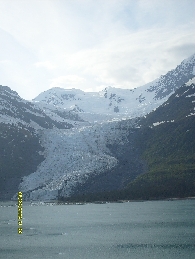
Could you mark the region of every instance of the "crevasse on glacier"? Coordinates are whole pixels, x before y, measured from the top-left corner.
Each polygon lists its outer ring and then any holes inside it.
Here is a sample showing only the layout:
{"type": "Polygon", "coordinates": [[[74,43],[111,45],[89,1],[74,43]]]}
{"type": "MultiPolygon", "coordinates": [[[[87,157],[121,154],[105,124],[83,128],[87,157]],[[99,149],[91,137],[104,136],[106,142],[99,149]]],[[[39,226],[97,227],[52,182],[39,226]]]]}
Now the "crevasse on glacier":
{"type": "Polygon", "coordinates": [[[117,159],[113,157],[106,145],[116,142],[123,144],[124,141],[127,141],[126,136],[126,130],[119,128],[118,122],[106,122],[108,123],[96,124],[91,126],[76,128],[65,130],[54,129],[52,130],[43,130],[41,140],[42,144],[45,149],[44,153],[45,159],[39,166],[36,172],[33,173],[28,176],[23,178],[23,181],[18,188],[24,193],[24,199],[29,199],[33,200],[42,199],[55,199],[58,194],[58,190],[62,190],[63,196],[69,196],[73,187],[79,182],[82,182],[90,173],[99,173],[111,168],[117,164],[117,159]]]}

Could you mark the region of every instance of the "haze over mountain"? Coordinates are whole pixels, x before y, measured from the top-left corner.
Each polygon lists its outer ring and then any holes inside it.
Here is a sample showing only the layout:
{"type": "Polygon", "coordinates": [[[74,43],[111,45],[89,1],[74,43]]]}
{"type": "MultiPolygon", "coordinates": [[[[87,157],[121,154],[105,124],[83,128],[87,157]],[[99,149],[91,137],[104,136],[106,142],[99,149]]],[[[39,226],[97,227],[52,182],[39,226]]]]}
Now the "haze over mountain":
{"type": "MultiPolygon", "coordinates": [[[[190,132],[194,122],[194,79],[195,55],[192,55],[171,71],[152,82],[132,90],[126,90],[109,87],[98,93],[86,93],[77,89],[66,90],[59,88],[54,88],[42,93],[31,102],[26,101],[18,96],[18,94],[7,87],[1,86],[0,91],[0,140],[1,148],[0,173],[1,179],[0,192],[1,198],[10,199],[18,190],[22,191],[26,200],[46,200],[63,198],[82,193],[98,192],[124,189],[141,174],[150,172],[156,168],[144,157],[146,152],[145,143],[151,145],[152,137],[151,132],[155,131],[157,124],[159,129],[168,125],[175,125],[176,117],[178,124],[190,122],[190,132]],[[182,109],[179,114],[177,107],[181,104],[182,109]],[[170,107],[167,102],[168,98],[172,100],[170,107]],[[144,120],[137,117],[147,116],[144,120]],[[166,108],[171,107],[167,114],[166,108]],[[142,133],[147,135],[143,139],[142,133]],[[178,106],[174,105],[176,99],[178,106]],[[185,117],[182,111],[185,111],[185,117]],[[151,113],[156,108],[157,110],[151,113]]],[[[157,130],[157,140],[162,132],[157,130]]],[[[179,141],[183,139],[183,129],[179,141]]],[[[192,148],[188,157],[194,152],[192,148]]],[[[152,153],[154,159],[156,154],[152,153]]],[[[167,147],[170,148],[170,142],[167,147]]]]}
{"type": "MultiPolygon", "coordinates": [[[[57,107],[63,108],[78,112],[81,117],[88,121],[103,120],[105,118],[101,115],[111,115],[110,118],[134,117],[146,114],[167,100],[168,97],[177,89],[191,78],[194,72],[193,70],[195,59],[195,55],[193,55],[185,60],[174,69],[170,71],[165,75],[164,75],[150,83],[132,90],[127,90],[110,87],[105,88],[103,91],[96,93],[97,92],[90,93],[84,92],[78,89],[70,89],[70,90],[59,88],[53,88],[42,93],[35,98],[36,104],[46,107],[47,104],[57,107]]],[[[106,121],[109,117],[105,117],[106,121]]]]}

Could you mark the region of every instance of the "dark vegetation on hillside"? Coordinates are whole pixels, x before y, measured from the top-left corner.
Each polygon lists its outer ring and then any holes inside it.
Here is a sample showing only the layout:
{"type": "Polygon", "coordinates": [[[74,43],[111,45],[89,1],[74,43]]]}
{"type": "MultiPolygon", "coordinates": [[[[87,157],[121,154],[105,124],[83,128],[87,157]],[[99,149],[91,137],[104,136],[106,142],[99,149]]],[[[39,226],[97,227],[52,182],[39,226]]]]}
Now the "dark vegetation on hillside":
{"type": "MultiPolygon", "coordinates": [[[[119,123],[120,127],[125,127],[128,132],[128,141],[123,145],[117,143],[107,145],[110,151],[119,161],[117,166],[103,173],[89,176],[85,183],[78,185],[72,198],[62,198],[59,190],[59,200],[70,201],[86,201],[90,202],[99,200],[104,201],[130,200],[137,199],[143,200],[148,199],[160,199],[172,197],[184,197],[195,196],[195,115],[195,86],[193,83],[190,87],[185,85],[180,88],[161,106],[143,118],[138,118],[128,125],[128,121],[123,121],[119,123]],[[136,127],[127,126],[132,124],[136,125],[136,127]]],[[[31,127],[25,128],[24,124],[17,125],[0,123],[0,199],[11,199],[14,194],[18,191],[18,186],[23,176],[26,176],[36,171],[37,167],[45,158],[39,152],[44,150],[39,141],[39,137],[31,127]]],[[[32,104],[24,103],[21,98],[16,96],[16,93],[5,87],[0,87],[2,98],[0,99],[1,111],[2,116],[10,115],[10,118],[18,118],[28,123],[32,120],[38,124],[46,128],[51,128],[55,127],[64,128],[72,127],[72,125],[66,124],[58,124],[43,113],[32,104]],[[9,97],[9,92],[16,97],[9,97]],[[40,117],[35,115],[39,113],[40,117]]],[[[69,114],[64,113],[59,115],[65,118],[70,118],[79,120],[79,117],[73,113],[69,114]]]]}
{"type": "Polygon", "coordinates": [[[0,199],[11,199],[14,194],[18,191],[18,186],[20,182],[22,177],[34,172],[39,164],[43,161],[44,157],[38,153],[43,150],[39,142],[39,138],[35,135],[29,130],[13,125],[0,123],[0,127],[0,188],[0,199]]]}
{"type": "MultiPolygon", "coordinates": [[[[75,194],[80,195],[87,192],[90,193],[104,192],[105,190],[109,191],[118,190],[125,188],[130,181],[136,178],[139,174],[145,170],[145,164],[142,160],[139,153],[135,148],[133,144],[133,139],[131,139],[128,145],[125,146],[125,150],[123,145],[118,145],[116,144],[112,145],[108,145],[109,149],[110,149],[114,157],[115,157],[120,161],[117,166],[110,169],[102,173],[90,174],[83,184],[78,184],[75,190],[75,194]]],[[[60,197],[60,190],[59,195],[60,197]]]]}
{"type": "MultiPolygon", "coordinates": [[[[0,116],[4,116],[6,123],[0,122],[0,199],[11,199],[14,194],[18,191],[18,186],[23,176],[26,176],[36,171],[37,167],[43,160],[43,156],[39,154],[39,151],[43,151],[43,149],[39,142],[39,137],[35,131],[30,125],[29,123],[33,122],[36,125],[47,129],[51,129],[56,127],[60,129],[73,128],[72,124],[65,122],[60,122],[53,120],[32,103],[24,100],[14,91],[12,91],[9,87],[0,85],[0,116]],[[16,125],[13,121],[18,122],[16,125]]],[[[64,112],[59,115],[63,118],[68,119],[79,120],[78,115],[73,112],[64,112]]]]}
{"type": "MultiPolygon", "coordinates": [[[[195,85],[188,86],[184,86],[177,90],[175,94],[170,97],[167,102],[151,113],[144,118],[141,118],[139,122],[140,128],[129,130],[129,142],[126,146],[123,146],[122,157],[124,156],[131,164],[132,158],[132,152],[129,150],[136,150],[137,158],[135,164],[140,156],[142,164],[147,164],[135,173],[140,174],[133,179],[123,188],[112,190],[93,192],[81,192],[76,194],[70,198],[61,198],[61,200],[70,201],[85,201],[89,202],[96,201],[112,201],[138,199],[142,200],[153,199],[160,199],[174,197],[186,197],[195,196],[195,116],[190,116],[194,113],[195,99],[195,85]],[[152,123],[164,122],[155,127],[152,123]],[[129,148],[129,143],[134,144],[133,147],[129,148]]],[[[121,158],[117,157],[119,160],[118,175],[122,174],[121,170],[126,170],[127,175],[130,172],[129,167],[120,167],[121,162],[121,158]]],[[[109,147],[112,149],[118,150],[116,147],[109,147]]],[[[102,187],[104,184],[104,178],[102,178],[102,187]]]]}

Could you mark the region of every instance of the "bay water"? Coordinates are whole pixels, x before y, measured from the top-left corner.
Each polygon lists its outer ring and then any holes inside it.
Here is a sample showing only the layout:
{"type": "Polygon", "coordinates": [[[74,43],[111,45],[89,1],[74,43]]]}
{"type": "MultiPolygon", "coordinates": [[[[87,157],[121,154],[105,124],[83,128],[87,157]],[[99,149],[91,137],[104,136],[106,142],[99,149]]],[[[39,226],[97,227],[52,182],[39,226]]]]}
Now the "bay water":
{"type": "Polygon", "coordinates": [[[154,201],[115,203],[95,204],[73,205],[61,205],[41,203],[33,203],[23,202],[23,234],[18,234],[17,205],[15,202],[0,202],[0,258],[29,259],[41,258],[46,259],[54,258],[79,259],[124,259],[128,258],[133,259],[188,259],[195,259],[195,200],[176,200],[172,201],[154,201]]]}

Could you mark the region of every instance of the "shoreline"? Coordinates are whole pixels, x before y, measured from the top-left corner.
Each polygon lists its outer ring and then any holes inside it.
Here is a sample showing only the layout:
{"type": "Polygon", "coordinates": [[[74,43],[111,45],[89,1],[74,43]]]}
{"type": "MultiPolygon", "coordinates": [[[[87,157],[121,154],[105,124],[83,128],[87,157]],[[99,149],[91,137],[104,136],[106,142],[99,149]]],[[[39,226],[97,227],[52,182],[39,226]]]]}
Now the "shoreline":
{"type": "Polygon", "coordinates": [[[169,201],[186,200],[195,200],[195,197],[189,197],[179,198],[175,197],[177,198],[173,198],[157,199],[140,200],[125,200],[109,201],[99,201],[87,202],[81,201],[76,202],[60,201],[49,201],[43,202],[47,204],[53,203],[57,205],[77,205],[94,204],[99,204],[116,203],[124,203],[135,202],[139,202],[156,201],[169,201]]]}
{"type": "MultiPolygon", "coordinates": [[[[53,200],[47,201],[23,201],[24,203],[28,203],[32,205],[30,206],[37,206],[38,203],[44,205],[46,204],[51,205],[51,204],[58,205],[77,205],[94,204],[100,204],[117,203],[124,203],[139,202],[156,201],[169,201],[186,200],[195,200],[195,197],[187,197],[181,198],[175,197],[173,198],[158,199],[154,199],[140,200],[142,199],[136,200],[126,200],[108,201],[96,201],[88,202],[82,201],[74,202],[53,200]]],[[[0,202],[13,202],[13,203],[17,201],[9,200],[0,200],[0,202]]]]}

